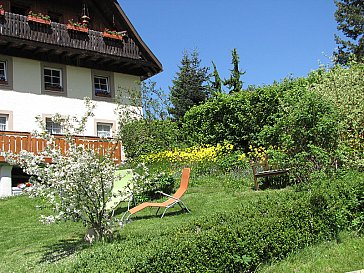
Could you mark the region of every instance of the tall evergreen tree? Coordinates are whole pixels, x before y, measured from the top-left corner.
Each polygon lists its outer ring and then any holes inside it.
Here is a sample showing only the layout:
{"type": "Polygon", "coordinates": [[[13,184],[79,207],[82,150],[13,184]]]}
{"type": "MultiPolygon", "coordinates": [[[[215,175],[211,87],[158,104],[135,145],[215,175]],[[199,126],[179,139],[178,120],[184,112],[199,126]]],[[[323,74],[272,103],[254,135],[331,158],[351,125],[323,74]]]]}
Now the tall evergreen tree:
{"type": "Polygon", "coordinates": [[[185,51],[179,67],[179,72],[177,72],[173,82],[172,80],[173,85],[170,89],[170,101],[172,105],[168,110],[168,111],[175,120],[180,120],[184,115],[192,106],[200,104],[208,98],[209,94],[209,90],[207,83],[209,76],[207,67],[201,67],[201,61],[198,53],[195,49],[190,55],[187,50],[185,51]]]}
{"type": "Polygon", "coordinates": [[[212,97],[216,97],[220,94],[222,94],[222,85],[223,83],[221,79],[218,71],[216,66],[214,62],[212,62],[213,68],[213,72],[211,76],[213,77],[213,81],[210,81],[210,92],[212,97]]]}
{"type": "Polygon", "coordinates": [[[336,59],[335,62],[344,65],[348,63],[351,58],[359,62],[364,62],[364,0],[335,0],[335,2],[337,9],[335,13],[335,17],[338,24],[337,29],[342,32],[349,39],[345,41],[335,34],[335,38],[337,45],[338,43],[338,48],[334,55],[336,59]]]}
{"type": "Polygon", "coordinates": [[[232,52],[232,59],[233,69],[231,70],[231,74],[229,79],[227,79],[223,82],[225,86],[226,86],[230,89],[228,93],[233,93],[242,91],[243,82],[241,81],[240,77],[245,74],[245,71],[240,71],[239,68],[239,57],[236,48],[234,48],[232,52]]]}

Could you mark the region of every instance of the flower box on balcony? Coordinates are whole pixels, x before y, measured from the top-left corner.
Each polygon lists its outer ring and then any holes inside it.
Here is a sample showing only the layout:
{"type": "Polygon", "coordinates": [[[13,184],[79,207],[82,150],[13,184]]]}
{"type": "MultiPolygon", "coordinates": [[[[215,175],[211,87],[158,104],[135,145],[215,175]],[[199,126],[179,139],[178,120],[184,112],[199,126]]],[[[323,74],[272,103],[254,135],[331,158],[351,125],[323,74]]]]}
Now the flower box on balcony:
{"type": "Polygon", "coordinates": [[[73,31],[81,32],[86,33],[88,32],[88,28],[87,27],[79,26],[75,25],[67,24],[67,29],[73,31]]]}
{"type": "Polygon", "coordinates": [[[49,19],[45,19],[38,17],[30,15],[29,14],[27,18],[28,22],[30,22],[42,24],[49,25],[51,24],[51,20],[49,19]]]}
{"type": "Polygon", "coordinates": [[[112,39],[121,40],[123,39],[123,36],[121,34],[113,33],[109,33],[105,31],[103,33],[103,37],[112,39]]]}

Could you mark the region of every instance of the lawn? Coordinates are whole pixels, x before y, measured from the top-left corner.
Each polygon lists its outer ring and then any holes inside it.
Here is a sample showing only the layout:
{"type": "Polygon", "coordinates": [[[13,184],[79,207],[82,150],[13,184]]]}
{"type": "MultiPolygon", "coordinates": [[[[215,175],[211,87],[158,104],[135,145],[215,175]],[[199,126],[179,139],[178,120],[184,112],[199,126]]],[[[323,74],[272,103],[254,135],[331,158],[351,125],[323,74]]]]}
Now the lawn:
{"type": "Polygon", "coordinates": [[[303,273],[310,273],[314,272],[329,273],[346,272],[360,270],[364,269],[364,237],[361,237],[354,233],[350,232],[342,232],[339,237],[340,241],[334,241],[326,242],[313,246],[308,247],[302,250],[297,253],[293,253],[284,260],[270,265],[261,267],[257,272],[266,273],[273,273],[277,272],[286,273],[298,272],[303,273]]]}
{"type": "MultiPolygon", "coordinates": [[[[147,209],[134,216],[132,222],[128,224],[118,232],[118,236],[113,243],[98,243],[91,246],[83,243],[85,229],[80,223],[68,222],[51,225],[44,225],[39,222],[39,217],[44,211],[39,208],[43,204],[38,200],[30,199],[25,196],[15,197],[0,200],[0,224],[1,228],[0,247],[0,272],[132,272],[136,269],[132,267],[142,261],[148,262],[147,258],[154,252],[156,247],[163,247],[166,243],[174,238],[187,238],[189,244],[193,244],[196,236],[202,233],[198,224],[201,218],[208,219],[225,214],[230,211],[238,210],[241,206],[248,207],[252,205],[257,198],[263,199],[273,195],[280,195],[293,190],[289,188],[281,190],[268,190],[256,192],[252,190],[252,180],[247,179],[243,180],[240,175],[224,175],[191,177],[191,185],[183,199],[192,212],[191,214],[181,212],[177,207],[170,210],[163,219],[156,217],[153,209],[147,209]]],[[[347,233],[341,233],[341,243],[332,242],[325,242],[303,250],[297,254],[292,254],[284,261],[271,266],[259,267],[262,272],[332,272],[337,269],[345,271],[356,270],[363,268],[364,258],[359,254],[364,252],[363,238],[347,233]]],[[[125,208],[123,205],[118,211],[119,217],[125,208]]],[[[224,219],[220,219],[223,226],[224,219]]]]}

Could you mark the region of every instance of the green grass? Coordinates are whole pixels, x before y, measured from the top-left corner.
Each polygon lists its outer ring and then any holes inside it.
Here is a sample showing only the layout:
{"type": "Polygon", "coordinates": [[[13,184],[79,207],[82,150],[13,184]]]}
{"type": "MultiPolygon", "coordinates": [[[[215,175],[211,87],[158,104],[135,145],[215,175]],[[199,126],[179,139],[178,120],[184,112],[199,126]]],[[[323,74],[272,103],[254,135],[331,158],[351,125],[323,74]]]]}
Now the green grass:
{"type": "MultiPolygon", "coordinates": [[[[38,208],[43,206],[39,200],[31,199],[26,196],[19,196],[0,200],[0,272],[29,272],[38,271],[41,267],[45,271],[49,264],[61,260],[85,249],[91,252],[99,247],[106,247],[101,245],[89,246],[82,241],[86,230],[82,223],[65,222],[49,225],[42,224],[39,220],[42,214],[46,215],[49,211],[38,208]]],[[[241,185],[241,177],[227,176],[216,177],[212,180],[206,176],[191,180],[192,185],[185,196],[184,200],[193,213],[189,214],[181,214],[178,207],[172,208],[162,220],[155,216],[155,209],[146,209],[133,217],[133,221],[120,231],[121,238],[134,237],[148,237],[147,234],[155,238],[162,234],[161,222],[166,231],[177,226],[210,213],[223,210],[234,205],[234,200],[243,195],[232,191],[236,184],[240,184],[240,188],[247,196],[256,194],[250,189],[250,185],[241,185]]],[[[125,207],[121,207],[120,216],[125,207]]]]}
{"type": "MultiPolygon", "coordinates": [[[[210,176],[192,177],[191,185],[183,199],[192,212],[191,214],[181,213],[177,207],[170,210],[163,219],[156,217],[154,209],[147,209],[134,216],[132,222],[119,230],[117,239],[112,243],[98,243],[91,246],[83,243],[85,228],[80,223],[68,222],[51,225],[44,225],[39,222],[39,216],[47,212],[34,207],[42,205],[38,200],[30,199],[25,196],[9,198],[0,200],[0,272],[80,272],[80,267],[86,272],[107,272],[131,272],[136,260],[143,260],[154,245],[182,234],[188,232],[188,228],[202,217],[222,214],[243,205],[247,206],[258,196],[267,196],[281,192],[290,191],[290,189],[276,190],[268,190],[257,192],[252,190],[252,181],[235,175],[220,176],[210,176]]],[[[342,272],[364,268],[363,263],[363,257],[359,254],[364,252],[364,239],[345,232],[341,237],[342,243],[328,242],[302,250],[297,255],[293,254],[282,262],[273,265],[260,268],[261,272],[342,272]],[[335,271],[328,271],[331,267],[335,271]]],[[[118,211],[120,216],[125,207],[118,211]]],[[[200,231],[196,227],[196,235],[200,231]]]]}
{"type": "Polygon", "coordinates": [[[294,272],[305,273],[312,273],[316,272],[325,273],[333,273],[354,271],[364,269],[364,237],[358,237],[355,233],[343,232],[340,234],[340,238],[339,242],[333,241],[325,242],[315,246],[311,246],[304,249],[297,253],[294,253],[282,261],[276,262],[271,265],[262,267],[257,272],[264,273],[273,273],[277,272],[284,273],[290,273],[294,272]]]}
{"type": "Polygon", "coordinates": [[[42,205],[38,200],[31,199],[26,196],[19,196],[0,200],[0,272],[28,272],[41,263],[48,261],[54,261],[78,250],[83,245],[82,238],[84,231],[84,227],[79,223],[68,222],[52,225],[43,225],[39,220],[41,214],[49,212],[35,208],[42,205]]]}

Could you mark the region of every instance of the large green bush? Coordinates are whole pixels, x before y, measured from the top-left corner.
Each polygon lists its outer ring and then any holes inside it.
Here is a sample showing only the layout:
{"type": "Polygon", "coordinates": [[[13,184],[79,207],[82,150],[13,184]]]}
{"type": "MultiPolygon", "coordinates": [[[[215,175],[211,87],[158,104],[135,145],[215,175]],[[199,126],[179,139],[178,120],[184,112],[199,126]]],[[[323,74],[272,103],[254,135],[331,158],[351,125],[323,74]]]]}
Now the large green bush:
{"type": "Polygon", "coordinates": [[[190,142],[201,144],[210,144],[214,145],[226,141],[233,144],[237,148],[241,148],[247,150],[247,148],[252,141],[256,141],[257,135],[261,130],[264,125],[272,124],[273,120],[272,117],[277,112],[281,97],[284,92],[290,88],[291,80],[287,80],[282,83],[276,83],[270,86],[266,86],[261,88],[257,88],[253,91],[245,91],[231,95],[223,94],[214,99],[209,100],[205,104],[194,107],[188,111],[184,117],[183,130],[186,134],[190,142]]]}
{"type": "Polygon", "coordinates": [[[340,139],[342,147],[341,148],[341,155],[344,159],[344,163],[349,167],[364,170],[364,64],[357,64],[353,63],[349,68],[345,68],[338,66],[336,66],[327,71],[320,69],[311,74],[320,80],[313,86],[313,90],[333,103],[343,117],[341,121],[343,128],[340,139]]]}
{"type": "Polygon", "coordinates": [[[286,91],[281,98],[279,109],[271,118],[275,120],[272,125],[265,125],[259,134],[259,143],[264,146],[274,146],[279,147],[282,152],[286,154],[286,165],[291,166],[291,174],[299,181],[306,180],[313,171],[328,171],[340,164],[337,157],[337,151],[339,143],[340,129],[340,116],[333,104],[326,100],[320,95],[310,90],[312,79],[297,79],[293,83],[290,90],[286,91]]]}
{"type": "Polygon", "coordinates": [[[172,194],[174,191],[175,183],[176,181],[172,175],[164,172],[154,172],[149,169],[145,164],[138,164],[134,169],[134,173],[132,181],[130,186],[133,192],[133,196],[138,203],[146,202],[147,201],[160,198],[161,194],[157,191],[161,191],[167,194],[172,194]]]}
{"type": "Polygon", "coordinates": [[[153,152],[156,152],[180,146],[182,142],[177,124],[168,120],[136,120],[125,125],[120,129],[120,133],[125,149],[126,154],[128,158],[132,158],[153,152]]]}
{"type": "Polygon", "coordinates": [[[297,182],[306,180],[313,171],[322,170],[327,171],[339,165],[337,148],[339,144],[340,128],[339,115],[332,103],[316,92],[311,91],[313,85],[321,81],[321,77],[314,74],[307,78],[286,79],[279,83],[232,95],[222,95],[202,105],[193,108],[184,116],[184,129],[191,142],[215,144],[220,142],[227,141],[236,147],[247,151],[249,145],[279,148],[280,152],[285,154],[285,161],[279,165],[287,165],[292,168],[291,173],[297,182]]]}

